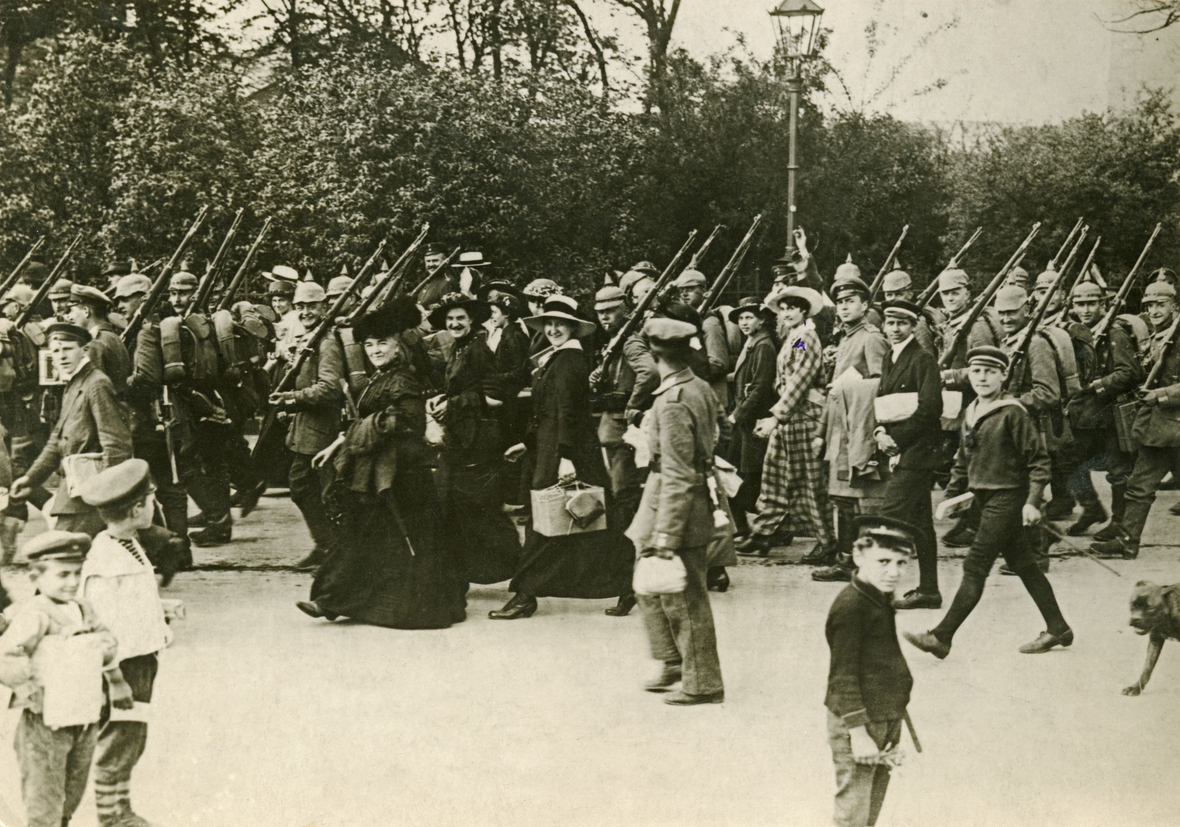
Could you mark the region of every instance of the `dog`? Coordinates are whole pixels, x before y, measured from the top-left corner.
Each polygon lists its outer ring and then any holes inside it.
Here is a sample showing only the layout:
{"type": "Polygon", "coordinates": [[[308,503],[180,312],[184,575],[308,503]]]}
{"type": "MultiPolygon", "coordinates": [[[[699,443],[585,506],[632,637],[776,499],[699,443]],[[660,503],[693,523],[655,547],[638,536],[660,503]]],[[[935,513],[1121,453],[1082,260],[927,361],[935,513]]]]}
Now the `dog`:
{"type": "Polygon", "coordinates": [[[1131,614],[1130,626],[1135,629],[1137,634],[1149,636],[1149,643],[1145,665],[1139,680],[1123,690],[1123,695],[1138,696],[1146,686],[1152,674],[1166,639],[1180,640],[1180,584],[1161,586],[1148,581],[1139,581],[1133,590],[1130,603],[1131,614]]]}

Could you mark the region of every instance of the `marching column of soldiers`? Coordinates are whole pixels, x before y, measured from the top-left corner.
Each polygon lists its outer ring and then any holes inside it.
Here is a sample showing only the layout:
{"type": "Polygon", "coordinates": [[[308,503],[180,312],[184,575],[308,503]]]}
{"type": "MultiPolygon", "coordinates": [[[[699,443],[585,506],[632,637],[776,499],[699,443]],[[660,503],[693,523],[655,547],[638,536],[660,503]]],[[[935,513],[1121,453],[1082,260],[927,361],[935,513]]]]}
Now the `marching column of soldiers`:
{"type": "MultiPolygon", "coordinates": [[[[8,281],[0,332],[0,415],[12,485],[0,532],[6,564],[33,506],[71,530],[93,532],[102,526],[75,492],[94,470],[137,456],[149,464],[161,509],[142,543],[168,577],[192,564],[192,548],[232,544],[235,520],[248,517],[268,487],[287,487],[309,530],[300,565],[328,578],[313,595],[366,594],[343,612],[325,598],[299,602],[306,613],[331,619],[381,599],[381,576],[349,570],[356,501],[388,503],[392,530],[416,560],[398,576],[434,583],[450,603],[473,582],[497,582],[515,572],[514,596],[495,619],[528,618],[542,596],[613,598],[607,614],[625,616],[636,604],[629,571],[637,556],[680,543],[660,518],[642,513],[654,476],[700,495],[713,529],[688,519],[705,588],[725,592],[736,553],[761,557],[801,536],[815,540],[805,558],[816,581],[849,581],[857,516],[873,514],[902,519],[914,527],[921,583],[895,600],[898,609],[940,608],[932,497],[975,436],[971,357],[1004,370],[1003,398],[1027,413],[1049,461],[1048,498],[1027,551],[1043,574],[1056,541],[1096,530],[1087,554],[1135,559],[1155,494],[1169,474],[1180,483],[1180,360],[1175,272],[1163,267],[1143,276],[1142,263],[1108,285],[1090,259],[1076,267],[1084,230],[1033,281],[1019,264],[1030,239],[981,292],[957,255],[920,294],[892,253],[871,284],[849,258],[826,280],[799,231],[792,254],[778,261],[770,294],[721,303],[746,249],[712,279],[700,264],[711,238],[686,267],[636,264],[578,303],[556,280],[495,275],[484,255],[417,241],[392,267],[373,258],[354,278],[346,271],[324,285],[284,264],[269,269],[261,293],[235,301],[240,279],[219,286],[216,265],[201,279],[184,267],[110,266],[100,287],[69,282],[61,271],[26,261],[8,281]],[[552,484],[593,489],[604,480],[599,512],[576,518],[582,545],[546,534],[537,505],[552,484]],[[668,409],[666,428],[704,428],[686,467],[648,449],[654,409],[668,409]],[[409,468],[441,469],[413,478],[437,483],[426,504],[438,520],[425,527],[398,497],[398,474],[409,468]],[[620,547],[616,531],[641,523],[651,549],[620,547]],[[1105,472],[1112,492],[1109,510],[1091,484],[1091,472],[1105,472]],[[514,514],[526,521],[524,550],[512,542],[514,514]],[[397,442],[390,457],[370,453],[381,439],[397,442]],[[586,528],[604,514],[606,530],[586,528]]],[[[981,509],[971,504],[941,540],[946,547],[971,547],[979,533],[981,509]]],[[[456,616],[449,609],[444,620],[405,620],[404,625],[448,625],[456,616]]],[[[703,683],[709,696],[720,693],[720,674],[703,683]]]]}

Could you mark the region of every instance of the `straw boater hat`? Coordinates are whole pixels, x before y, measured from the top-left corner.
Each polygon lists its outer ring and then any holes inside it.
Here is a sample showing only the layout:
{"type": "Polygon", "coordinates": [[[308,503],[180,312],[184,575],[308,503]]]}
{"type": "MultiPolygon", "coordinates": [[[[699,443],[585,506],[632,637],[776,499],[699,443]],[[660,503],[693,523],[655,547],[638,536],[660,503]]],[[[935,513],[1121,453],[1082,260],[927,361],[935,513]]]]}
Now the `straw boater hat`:
{"type": "Polygon", "coordinates": [[[274,281],[283,282],[288,282],[293,285],[300,281],[299,272],[290,266],[282,265],[277,265],[268,273],[264,273],[264,276],[274,281]]]}
{"type": "Polygon", "coordinates": [[[461,269],[470,267],[472,268],[489,266],[491,262],[483,258],[482,252],[476,251],[460,253],[458,260],[450,265],[454,268],[461,269]]]}
{"type": "Polygon", "coordinates": [[[594,324],[577,316],[578,303],[568,296],[553,295],[547,298],[541,314],[525,318],[524,323],[532,330],[543,331],[545,322],[552,320],[564,321],[575,325],[574,338],[586,336],[595,330],[594,324]]]}
{"type": "Polygon", "coordinates": [[[767,297],[764,303],[767,308],[777,313],[782,303],[789,298],[808,304],[808,317],[813,317],[823,309],[823,298],[819,292],[811,288],[795,286],[786,286],[776,290],[767,297]]]}
{"type": "Polygon", "coordinates": [[[487,303],[460,292],[452,292],[444,295],[437,306],[430,312],[429,321],[434,329],[439,330],[445,328],[446,313],[451,309],[463,307],[467,309],[472,318],[475,325],[481,324],[490,316],[490,309],[487,303]]]}

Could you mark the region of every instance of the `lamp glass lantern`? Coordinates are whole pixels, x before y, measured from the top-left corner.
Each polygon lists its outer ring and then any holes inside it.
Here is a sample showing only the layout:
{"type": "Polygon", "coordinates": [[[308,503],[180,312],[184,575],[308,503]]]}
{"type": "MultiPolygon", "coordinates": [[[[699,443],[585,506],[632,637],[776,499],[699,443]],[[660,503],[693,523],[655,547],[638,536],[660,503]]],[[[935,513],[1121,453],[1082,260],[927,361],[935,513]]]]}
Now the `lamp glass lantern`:
{"type": "Polygon", "coordinates": [[[785,56],[793,61],[807,59],[814,56],[819,28],[824,9],[811,0],[784,0],[775,9],[769,12],[773,19],[776,27],[779,45],[785,56]]]}

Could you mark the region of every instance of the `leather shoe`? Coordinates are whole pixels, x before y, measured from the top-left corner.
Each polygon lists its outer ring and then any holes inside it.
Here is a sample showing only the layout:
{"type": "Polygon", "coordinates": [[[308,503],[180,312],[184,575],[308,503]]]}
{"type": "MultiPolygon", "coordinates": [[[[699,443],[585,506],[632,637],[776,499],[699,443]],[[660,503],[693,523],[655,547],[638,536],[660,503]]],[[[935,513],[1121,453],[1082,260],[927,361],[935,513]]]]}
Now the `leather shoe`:
{"type": "Polygon", "coordinates": [[[1112,519],[1109,523],[1094,534],[1093,537],[1094,541],[1101,542],[1109,541],[1119,537],[1122,527],[1120,523],[1112,519]]]}
{"type": "MultiPolygon", "coordinates": [[[[1085,506],[1080,516],[1067,530],[1068,536],[1082,536],[1092,525],[1106,521],[1108,517],[1105,507],[1097,501],[1089,505],[1085,506]]],[[[1180,514],[1180,512],[1172,511],[1176,514],[1180,514]]]]}
{"type": "Polygon", "coordinates": [[[964,548],[969,547],[973,544],[976,533],[976,529],[965,526],[961,526],[951,530],[942,539],[942,545],[953,548],[964,548]]]}
{"type": "Polygon", "coordinates": [[[501,609],[490,611],[488,615],[490,619],[499,619],[508,620],[531,617],[536,612],[538,605],[536,598],[527,595],[515,594],[501,609]]]}
{"type": "Polygon", "coordinates": [[[730,579],[727,572],[724,567],[709,567],[707,571],[707,590],[724,593],[728,590],[730,583],[730,579]]]}
{"type": "Polygon", "coordinates": [[[942,599],[940,594],[923,592],[916,589],[907,593],[901,598],[893,602],[894,608],[899,610],[920,609],[939,609],[942,605],[942,599]]]}
{"type": "Polygon", "coordinates": [[[682,678],[682,668],[680,663],[673,664],[665,663],[659,676],[645,684],[644,689],[649,692],[658,693],[668,692],[675,684],[681,682],[682,678]]]}
{"type": "Polygon", "coordinates": [[[1138,544],[1132,543],[1126,532],[1120,527],[1118,536],[1106,541],[1092,543],[1090,549],[1097,557],[1119,559],[1135,559],[1138,554],[1138,544]]]}
{"type": "Polygon", "coordinates": [[[735,549],[737,553],[745,556],[752,556],[765,557],[769,556],[770,546],[768,538],[760,535],[752,534],[735,544],[735,549]]]}
{"type": "Polygon", "coordinates": [[[204,513],[205,512],[198,512],[197,514],[187,517],[187,526],[190,528],[203,528],[209,525],[208,519],[204,513]]]}
{"type": "Polygon", "coordinates": [[[232,521],[228,515],[217,523],[211,523],[205,528],[190,534],[191,543],[199,547],[211,547],[223,545],[229,543],[232,538],[232,521]]]}
{"type": "Polygon", "coordinates": [[[664,699],[664,703],[671,705],[682,706],[705,704],[718,704],[724,702],[724,690],[714,693],[693,695],[685,693],[682,691],[676,692],[668,696],[664,699]]]}
{"type": "Polygon", "coordinates": [[[337,614],[323,610],[316,601],[296,601],[296,607],[309,616],[315,618],[322,618],[333,622],[338,616],[337,614]]]}
{"type": "Polygon", "coordinates": [[[1055,498],[1046,504],[1042,512],[1044,518],[1055,521],[1067,519],[1071,515],[1077,503],[1071,498],[1055,498]]]}
{"type": "Polygon", "coordinates": [[[637,605],[637,598],[632,592],[631,594],[621,595],[618,599],[617,604],[604,610],[604,614],[615,617],[622,617],[628,615],[631,610],[637,605]]]}
{"type": "Polygon", "coordinates": [[[316,568],[324,563],[327,557],[326,551],[322,548],[317,546],[305,557],[295,564],[294,568],[298,570],[311,570],[316,568]]]}
{"type": "Polygon", "coordinates": [[[267,483],[262,481],[255,487],[246,491],[239,496],[240,517],[245,518],[256,508],[261,497],[267,489],[267,483]]]}
{"type": "Polygon", "coordinates": [[[852,570],[838,563],[827,567],[818,569],[812,572],[811,576],[814,581],[825,582],[850,582],[852,578],[852,570]]]}
{"type": "Polygon", "coordinates": [[[1069,647],[1074,641],[1074,634],[1071,629],[1067,629],[1060,637],[1047,631],[1042,632],[1036,639],[1020,647],[1019,652],[1027,654],[1038,654],[1047,652],[1056,646],[1069,647]]]}
{"type": "Polygon", "coordinates": [[[946,659],[951,649],[951,645],[940,640],[931,632],[916,633],[905,631],[903,635],[907,641],[922,651],[930,653],[939,659],[946,659]]]}
{"type": "Polygon", "coordinates": [[[801,558],[800,563],[806,565],[812,565],[825,566],[830,565],[835,561],[836,552],[834,546],[825,548],[822,543],[817,541],[812,550],[801,558]]]}

